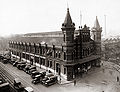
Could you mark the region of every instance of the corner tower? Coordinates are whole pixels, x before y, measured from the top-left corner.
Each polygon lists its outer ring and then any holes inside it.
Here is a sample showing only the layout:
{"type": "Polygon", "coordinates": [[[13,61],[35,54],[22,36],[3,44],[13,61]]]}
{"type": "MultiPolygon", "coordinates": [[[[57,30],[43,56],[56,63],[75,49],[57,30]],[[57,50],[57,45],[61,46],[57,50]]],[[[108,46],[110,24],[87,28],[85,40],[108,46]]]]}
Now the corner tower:
{"type": "Polygon", "coordinates": [[[65,58],[63,60],[67,65],[63,66],[66,67],[67,71],[66,76],[67,74],[67,80],[69,80],[73,79],[73,66],[69,66],[69,64],[73,62],[74,60],[73,54],[74,52],[74,37],[75,25],[72,21],[69,11],[69,8],[67,8],[67,13],[63,24],[62,25],[62,29],[61,27],[63,34],[63,45],[62,43],[64,53],[63,57],[65,58]]]}
{"type": "Polygon", "coordinates": [[[67,13],[63,24],[62,25],[62,29],[61,27],[63,34],[63,42],[65,43],[62,44],[65,52],[64,55],[64,60],[67,62],[71,62],[73,59],[73,55],[72,57],[73,53],[74,41],[74,37],[75,25],[72,21],[69,11],[69,8],[67,8],[67,13]]]}
{"type": "Polygon", "coordinates": [[[96,15],[96,21],[95,19],[94,28],[93,26],[91,33],[92,31],[92,38],[95,42],[96,53],[94,54],[100,55],[101,53],[101,37],[102,27],[100,27],[100,26],[96,15]]]}

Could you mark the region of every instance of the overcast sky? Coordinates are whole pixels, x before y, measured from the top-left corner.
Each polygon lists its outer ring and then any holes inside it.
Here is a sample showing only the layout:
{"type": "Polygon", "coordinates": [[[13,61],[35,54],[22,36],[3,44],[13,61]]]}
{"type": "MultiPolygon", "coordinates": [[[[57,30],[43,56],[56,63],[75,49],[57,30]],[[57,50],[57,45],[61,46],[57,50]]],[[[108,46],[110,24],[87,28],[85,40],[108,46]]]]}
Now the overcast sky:
{"type": "Polygon", "coordinates": [[[104,15],[106,15],[106,27],[107,35],[120,35],[120,0],[0,0],[0,35],[4,36],[12,34],[22,34],[27,33],[53,31],[60,31],[61,29],[61,25],[64,21],[67,9],[67,1],[70,11],[70,12],[72,19],[76,26],[76,30],[80,24],[80,12],[81,10],[82,18],[82,25],[86,24],[88,26],[91,28],[94,25],[95,17],[98,16],[98,19],[101,27],[103,27],[103,36],[104,34],[104,28],[105,22],[104,24],[105,18],[104,20],[104,15]]]}

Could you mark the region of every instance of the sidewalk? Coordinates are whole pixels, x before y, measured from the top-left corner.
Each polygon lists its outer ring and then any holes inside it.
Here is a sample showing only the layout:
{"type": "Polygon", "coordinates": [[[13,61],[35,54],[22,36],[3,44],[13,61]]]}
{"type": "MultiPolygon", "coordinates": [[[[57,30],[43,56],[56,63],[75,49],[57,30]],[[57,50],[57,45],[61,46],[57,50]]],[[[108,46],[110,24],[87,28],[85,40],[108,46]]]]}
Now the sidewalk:
{"type": "MultiPolygon", "coordinates": [[[[63,85],[73,83],[73,81],[68,81],[61,76],[61,80],[60,81],[60,76],[58,75],[57,74],[58,78],[58,84],[63,85]]],[[[41,68],[38,66],[36,66],[38,71],[40,72],[45,71],[48,73],[50,72],[46,70],[42,68],[41,68]]],[[[54,74],[54,73],[53,72],[53,74],[54,74]]]]}

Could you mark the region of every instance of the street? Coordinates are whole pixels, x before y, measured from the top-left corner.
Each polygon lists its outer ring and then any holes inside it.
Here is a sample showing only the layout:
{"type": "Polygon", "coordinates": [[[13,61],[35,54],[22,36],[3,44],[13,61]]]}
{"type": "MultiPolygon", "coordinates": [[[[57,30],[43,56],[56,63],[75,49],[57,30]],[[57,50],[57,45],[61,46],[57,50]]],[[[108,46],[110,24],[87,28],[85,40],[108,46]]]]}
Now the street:
{"type": "Polygon", "coordinates": [[[113,64],[110,63],[112,62],[104,62],[103,66],[102,66],[99,68],[94,68],[89,71],[88,72],[88,73],[83,75],[83,78],[79,78],[75,79],[77,80],[75,87],[74,84],[75,83],[61,84],[63,85],[57,84],[53,85],[48,87],[46,87],[41,84],[39,84],[35,85],[31,83],[32,77],[31,79],[30,75],[26,74],[24,71],[20,70],[15,67],[14,67],[10,64],[6,64],[0,63],[0,65],[4,66],[4,69],[7,69],[9,73],[15,77],[15,78],[18,77],[20,78],[24,86],[25,84],[26,88],[28,86],[32,87],[34,90],[34,92],[75,92],[73,91],[78,92],[103,92],[101,91],[108,92],[119,92],[120,90],[119,86],[120,86],[118,82],[116,81],[116,77],[119,76],[119,73],[113,69],[112,70],[112,65],[116,66],[113,64]]]}

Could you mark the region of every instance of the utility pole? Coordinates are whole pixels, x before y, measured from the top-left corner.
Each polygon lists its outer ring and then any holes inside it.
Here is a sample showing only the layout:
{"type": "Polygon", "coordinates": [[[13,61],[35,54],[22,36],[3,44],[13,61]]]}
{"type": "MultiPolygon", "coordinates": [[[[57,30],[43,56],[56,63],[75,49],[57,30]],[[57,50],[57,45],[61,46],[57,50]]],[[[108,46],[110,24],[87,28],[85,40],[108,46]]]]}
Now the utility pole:
{"type": "Polygon", "coordinates": [[[80,10],[80,28],[82,25],[82,15],[80,10]]]}
{"type": "Polygon", "coordinates": [[[106,15],[104,15],[104,25],[105,35],[105,39],[106,37],[106,15]]]}

